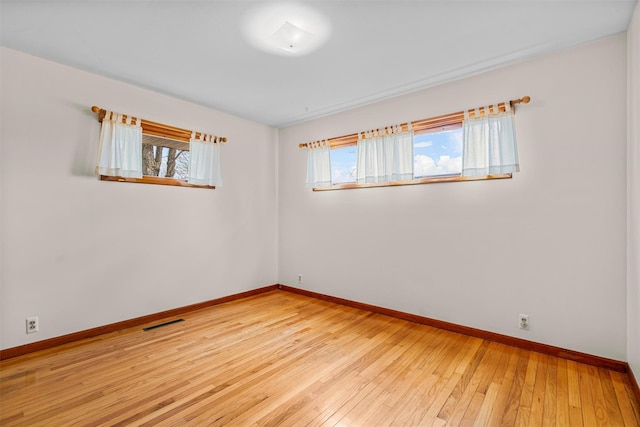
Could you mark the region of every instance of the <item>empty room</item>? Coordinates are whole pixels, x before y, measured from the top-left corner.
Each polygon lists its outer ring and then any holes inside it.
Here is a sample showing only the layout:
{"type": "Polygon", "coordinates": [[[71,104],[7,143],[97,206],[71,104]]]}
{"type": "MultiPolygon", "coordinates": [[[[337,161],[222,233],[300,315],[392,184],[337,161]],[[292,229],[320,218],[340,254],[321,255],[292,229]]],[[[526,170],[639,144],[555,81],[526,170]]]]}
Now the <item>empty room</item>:
{"type": "Polygon", "coordinates": [[[0,425],[5,426],[253,426],[640,426],[640,7],[637,0],[361,1],[0,0],[0,425]]]}

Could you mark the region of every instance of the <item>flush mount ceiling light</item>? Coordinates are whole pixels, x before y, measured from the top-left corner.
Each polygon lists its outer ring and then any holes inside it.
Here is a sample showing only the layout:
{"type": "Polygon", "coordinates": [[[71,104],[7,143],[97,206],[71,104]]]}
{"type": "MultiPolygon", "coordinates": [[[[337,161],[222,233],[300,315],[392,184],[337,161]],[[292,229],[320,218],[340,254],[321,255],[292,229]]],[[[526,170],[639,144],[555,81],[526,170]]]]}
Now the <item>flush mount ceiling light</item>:
{"type": "Polygon", "coordinates": [[[313,42],[314,35],[286,21],[273,35],[267,38],[267,42],[271,43],[279,48],[292,53],[298,53],[313,42]]]}
{"type": "Polygon", "coordinates": [[[321,14],[315,10],[305,5],[293,3],[279,3],[263,5],[250,11],[245,17],[243,24],[243,31],[247,40],[253,46],[266,52],[288,56],[299,56],[307,54],[315,50],[325,43],[330,33],[330,25],[328,20],[321,14]]]}

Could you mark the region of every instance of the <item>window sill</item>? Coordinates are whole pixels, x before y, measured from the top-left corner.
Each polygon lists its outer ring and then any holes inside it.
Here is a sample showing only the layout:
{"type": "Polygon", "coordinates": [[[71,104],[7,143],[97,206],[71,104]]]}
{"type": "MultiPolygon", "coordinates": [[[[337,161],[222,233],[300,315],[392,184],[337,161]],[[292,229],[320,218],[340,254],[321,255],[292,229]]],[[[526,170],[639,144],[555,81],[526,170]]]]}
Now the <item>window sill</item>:
{"type": "Polygon", "coordinates": [[[465,177],[458,175],[454,175],[434,177],[423,178],[412,180],[379,183],[361,184],[349,183],[333,185],[329,187],[319,187],[313,188],[313,191],[326,191],[350,189],[384,187],[425,184],[449,182],[480,181],[478,180],[508,179],[513,177],[511,173],[505,174],[498,174],[479,177],[465,177]]]}
{"type": "Polygon", "coordinates": [[[215,189],[215,186],[197,185],[190,184],[186,180],[182,179],[160,177],[150,176],[144,176],[141,178],[127,178],[123,177],[111,176],[100,175],[100,180],[105,181],[124,182],[135,183],[163,185],[198,188],[215,189]]]}

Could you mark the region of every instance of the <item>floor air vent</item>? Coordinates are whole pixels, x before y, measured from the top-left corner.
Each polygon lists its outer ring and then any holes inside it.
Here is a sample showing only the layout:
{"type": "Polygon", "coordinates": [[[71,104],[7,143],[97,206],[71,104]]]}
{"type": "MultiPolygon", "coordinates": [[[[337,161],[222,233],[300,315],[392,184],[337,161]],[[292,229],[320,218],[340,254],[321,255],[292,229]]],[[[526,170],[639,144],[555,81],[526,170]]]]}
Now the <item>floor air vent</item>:
{"type": "Polygon", "coordinates": [[[152,326],[144,328],[142,329],[145,331],[147,331],[162,327],[170,325],[176,323],[184,321],[184,319],[175,319],[177,320],[172,320],[167,322],[152,326]]]}

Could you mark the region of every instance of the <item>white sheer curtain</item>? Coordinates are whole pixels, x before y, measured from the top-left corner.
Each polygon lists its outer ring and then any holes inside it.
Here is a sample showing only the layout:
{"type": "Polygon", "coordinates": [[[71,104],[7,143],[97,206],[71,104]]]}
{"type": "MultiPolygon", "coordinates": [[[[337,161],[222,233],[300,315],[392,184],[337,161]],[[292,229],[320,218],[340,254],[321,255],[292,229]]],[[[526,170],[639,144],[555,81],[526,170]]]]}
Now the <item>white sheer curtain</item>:
{"type": "Polygon", "coordinates": [[[365,139],[360,133],[357,144],[357,152],[356,183],[361,184],[408,180],[413,179],[413,130],[402,131],[400,126],[365,133],[365,139]]]}
{"type": "Polygon", "coordinates": [[[190,140],[190,150],[188,173],[188,182],[195,185],[222,186],[222,180],[220,164],[220,145],[222,144],[210,135],[200,134],[199,138],[196,138],[194,131],[190,140]]]}
{"type": "Polygon", "coordinates": [[[465,111],[465,117],[463,121],[463,139],[462,176],[484,176],[495,174],[513,173],[519,171],[519,165],[514,122],[514,113],[508,100],[505,104],[507,112],[499,113],[497,104],[491,107],[494,113],[488,114],[489,106],[484,107],[485,115],[478,117],[480,112],[476,109],[475,118],[469,118],[468,111],[465,111]]]}
{"type": "Polygon", "coordinates": [[[97,174],[111,176],[116,176],[132,178],[142,178],[142,129],[140,125],[140,119],[137,119],[136,123],[132,125],[130,116],[127,117],[126,123],[122,123],[123,115],[107,111],[102,122],[96,171],[97,174]]]}
{"type": "Polygon", "coordinates": [[[326,140],[324,141],[320,141],[308,143],[307,162],[307,173],[306,184],[307,188],[314,188],[331,186],[331,173],[330,150],[330,143],[326,140]]]}

